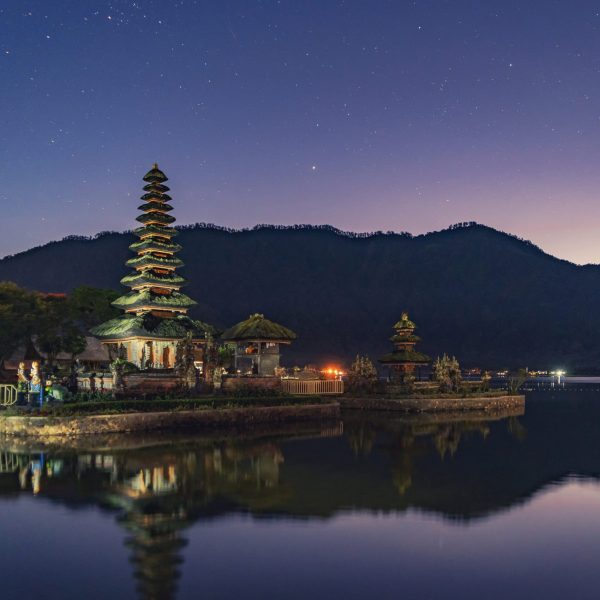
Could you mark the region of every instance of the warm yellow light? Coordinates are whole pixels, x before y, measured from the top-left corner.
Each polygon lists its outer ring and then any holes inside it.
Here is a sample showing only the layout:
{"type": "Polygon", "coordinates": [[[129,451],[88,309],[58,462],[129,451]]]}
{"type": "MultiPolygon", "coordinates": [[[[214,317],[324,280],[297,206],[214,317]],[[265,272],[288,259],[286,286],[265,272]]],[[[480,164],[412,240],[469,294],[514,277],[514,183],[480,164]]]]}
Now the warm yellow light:
{"type": "Polygon", "coordinates": [[[325,367],[320,370],[321,373],[327,376],[332,376],[336,378],[341,377],[345,374],[341,369],[336,366],[328,366],[330,367],[325,367]]]}

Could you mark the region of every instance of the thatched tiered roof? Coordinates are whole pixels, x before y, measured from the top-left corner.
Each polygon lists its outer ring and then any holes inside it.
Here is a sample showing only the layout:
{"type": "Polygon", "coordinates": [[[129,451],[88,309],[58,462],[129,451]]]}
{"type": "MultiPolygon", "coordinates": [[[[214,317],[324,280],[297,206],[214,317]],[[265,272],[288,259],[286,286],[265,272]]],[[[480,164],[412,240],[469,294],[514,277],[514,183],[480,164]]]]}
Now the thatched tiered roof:
{"type": "Polygon", "coordinates": [[[390,339],[394,344],[394,351],[379,358],[380,363],[388,365],[407,365],[426,364],[430,362],[430,357],[423,353],[416,351],[414,347],[420,338],[413,333],[416,328],[415,323],[410,320],[407,313],[403,312],[400,319],[394,326],[395,333],[390,339]]]}
{"type": "Polygon", "coordinates": [[[170,309],[181,309],[182,312],[196,304],[193,300],[186,295],[179,292],[174,292],[168,295],[162,295],[154,293],[149,290],[144,290],[139,292],[133,291],[119,298],[113,302],[113,306],[125,310],[130,311],[133,309],[154,309],[162,311],[170,309]]]}
{"type": "Polygon", "coordinates": [[[108,339],[122,339],[139,337],[146,338],[172,339],[176,340],[184,338],[190,331],[195,338],[204,338],[208,335],[214,335],[215,331],[212,326],[184,315],[166,318],[157,317],[150,313],[136,315],[132,314],[127,314],[104,323],[96,327],[93,332],[97,337],[108,339]]]}
{"type": "Polygon", "coordinates": [[[127,314],[96,327],[92,333],[104,339],[121,339],[129,337],[162,338],[181,338],[191,331],[195,337],[203,337],[213,329],[203,323],[188,318],[185,314],[196,302],[179,291],[187,281],[175,271],[184,263],[173,255],[182,248],[171,240],[178,232],[171,225],[176,219],[168,213],[174,208],[167,202],[173,199],[166,193],[170,189],[164,184],[168,177],[155,165],[144,177],[144,193],[141,197],[144,202],[139,208],[143,213],[136,219],[144,225],[135,229],[133,233],[142,239],[129,246],[138,255],[125,263],[134,271],[120,279],[123,285],[130,287],[132,291],[114,301],[113,305],[124,310],[127,314]]]}

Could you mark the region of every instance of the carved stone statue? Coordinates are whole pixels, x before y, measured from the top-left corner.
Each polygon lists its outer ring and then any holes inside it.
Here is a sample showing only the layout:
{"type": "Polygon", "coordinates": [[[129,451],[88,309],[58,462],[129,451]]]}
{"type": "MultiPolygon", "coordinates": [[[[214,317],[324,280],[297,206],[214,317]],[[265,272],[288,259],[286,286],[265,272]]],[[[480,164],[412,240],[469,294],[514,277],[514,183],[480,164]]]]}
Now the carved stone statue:
{"type": "Polygon", "coordinates": [[[28,391],[29,382],[27,376],[24,362],[20,362],[18,367],[17,376],[17,404],[23,404],[26,398],[26,395],[28,391]]]}
{"type": "Polygon", "coordinates": [[[33,361],[31,366],[29,386],[29,403],[34,404],[37,399],[41,398],[42,392],[42,383],[40,365],[38,361],[33,361]]]}
{"type": "Polygon", "coordinates": [[[79,366],[76,361],[71,364],[67,387],[71,394],[76,394],[78,390],[78,374],[79,374],[78,370],[79,366]]]}
{"type": "Polygon", "coordinates": [[[41,378],[40,365],[38,361],[33,361],[30,374],[30,392],[39,392],[41,388],[41,378]]]}
{"type": "Polygon", "coordinates": [[[204,379],[207,383],[211,383],[216,387],[217,370],[219,372],[218,377],[220,382],[223,372],[220,365],[219,356],[219,347],[215,344],[214,339],[211,333],[207,333],[205,338],[206,340],[203,359],[203,371],[204,379]]]}
{"type": "Polygon", "coordinates": [[[17,376],[17,387],[19,392],[23,392],[27,391],[28,385],[28,380],[26,375],[25,364],[24,362],[20,362],[18,367],[17,376]]]}
{"type": "Polygon", "coordinates": [[[114,393],[119,393],[124,391],[124,374],[126,362],[121,359],[117,359],[110,364],[110,369],[112,374],[112,378],[113,388],[114,393]]]}
{"type": "Polygon", "coordinates": [[[217,367],[214,369],[213,376],[213,387],[215,391],[217,391],[221,390],[222,386],[222,382],[224,369],[221,367],[217,367]]]}
{"type": "Polygon", "coordinates": [[[175,361],[175,371],[182,380],[184,384],[189,390],[196,386],[196,369],[194,363],[194,348],[192,340],[192,334],[188,333],[186,337],[177,343],[175,361]]]}

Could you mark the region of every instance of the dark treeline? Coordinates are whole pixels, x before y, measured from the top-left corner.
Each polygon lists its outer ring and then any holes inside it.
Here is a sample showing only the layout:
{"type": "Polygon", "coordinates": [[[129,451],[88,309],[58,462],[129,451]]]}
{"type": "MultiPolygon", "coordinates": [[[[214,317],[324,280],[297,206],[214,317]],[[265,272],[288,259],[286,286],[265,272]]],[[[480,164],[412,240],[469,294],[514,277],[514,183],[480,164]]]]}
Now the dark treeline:
{"type": "Polygon", "coordinates": [[[82,286],[75,288],[68,294],[46,294],[25,289],[12,282],[0,281],[0,369],[5,360],[20,346],[27,347],[35,337],[36,345],[47,357],[50,367],[59,354],[63,353],[74,357],[84,351],[86,347],[85,337],[91,327],[118,314],[111,304],[118,296],[114,291],[82,286]]]}
{"type": "MultiPolygon", "coordinates": [[[[476,227],[488,228],[476,222],[470,221],[456,223],[445,229],[415,236],[409,232],[403,231],[398,232],[391,230],[384,231],[380,230],[368,232],[354,232],[342,230],[327,224],[319,225],[304,224],[288,225],[258,224],[250,228],[232,228],[204,222],[198,222],[193,224],[173,226],[179,231],[212,230],[230,233],[240,233],[265,230],[282,231],[327,231],[339,236],[355,239],[362,239],[383,236],[394,236],[408,238],[412,238],[461,229],[476,227]]],[[[60,243],[66,241],[89,241],[112,235],[117,235],[121,233],[130,234],[132,230],[126,230],[122,232],[111,230],[104,230],[92,236],[78,235],[67,235],[62,240],[50,242],[41,247],[60,243]]],[[[537,249],[542,252],[537,246],[530,241],[519,237],[513,234],[489,228],[492,231],[497,231],[537,249]]],[[[3,258],[10,258],[16,255],[7,255],[3,258]]]]}
{"type": "MultiPolygon", "coordinates": [[[[407,310],[420,328],[416,331],[423,339],[420,349],[432,356],[446,352],[456,355],[464,366],[586,369],[600,364],[600,346],[597,341],[600,330],[600,268],[592,265],[578,266],[550,256],[531,243],[481,225],[464,222],[445,230],[423,235],[387,233],[352,234],[327,226],[260,226],[244,230],[231,230],[203,223],[179,228],[178,242],[184,247],[180,255],[186,265],[181,271],[191,282],[186,292],[199,302],[191,315],[224,328],[258,311],[298,332],[300,338],[285,355],[287,364],[338,359],[349,362],[357,352],[375,357],[390,351],[389,336],[402,310],[407,310]]],[[[0,280],[11,280],[32,289],[61,293],[83,285],[119,290],[119,280],[127,271],[123,263],[131,256],[128,246],[134,239],[129,233],[104,232],[93,238],[72,237],[0,260],[0,280]]]]}

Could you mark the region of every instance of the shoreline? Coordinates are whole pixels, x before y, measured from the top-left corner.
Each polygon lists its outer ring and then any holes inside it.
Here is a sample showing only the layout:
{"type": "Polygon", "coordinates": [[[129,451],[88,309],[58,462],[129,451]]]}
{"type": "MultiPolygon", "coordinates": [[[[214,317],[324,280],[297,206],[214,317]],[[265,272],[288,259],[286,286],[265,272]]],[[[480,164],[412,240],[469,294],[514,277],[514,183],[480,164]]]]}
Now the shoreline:
{"type": "Polygon", "coordinates": [[[503,411],[507,409],[525,408],[525,395],[503,395],[499,396],[456,398],[400,398],[396,399],[378,398],[339,398],[339,402],[342,410],[357,411],[383,411],[405,413],[458,413],[503,411]]]}
{"type": "Polygon", "coordinates": [[[181,430],[189,429],[208,430],[225,427],[247,429],[256,424],[313,421],[332,421],[340,418],[340,405],[336,402],[317,404],[196,410],[161,412],[136,412],[120,414],[75,416],[0,416],[0,435],[8,437],[39,438],[88,436],[102,434],[181,430]]]}
{"type": "Polygon", "coordinates": [[[183,410],[105,414],[57,416],[30,416],[24,415],[0,416],[0,436],[7,438],[27,438],[32,439],[69,438],[118,434],[195,430],[201,432],[222,429],[248,431],[258,425],[301,422],[315,422],[340,420],[343,413],[395,413],[399,415],[428,416],[434,419],[464,419],[470,416],[481,419],[499,417],[508,414],[523,414],[525,409],[525,395],[505,395],[492,397],[454,398],[410,398],[396,399],[374,398],[338,398],[334,401],[322,404],[308,404],[273,406],[251,406],[219,409],[183,410]]]}
{"type": "Polygon", "coordinates": [[[197,430],[186,428],[174,430],[164,430],[110,433],[82,435],[33,437],[20,435],[0,435],[0,450],[19,454],[28,453],[60,453],[72,451],[98,453],[151,452],[170,447],[174,443],[193,446],[220,443],[248,444],[284,438],[295,440],[318,437],[337,437],[343,435],[343,428],[341,419],[310,419],[299,421],[288,421],[276,423],[256,423],[252,428],[228,427],[216,427],[209,429],[197,430]]]}
{"type": "Polygon", "coordinates": [[[402,428],[413,426],[425,426],[448,425],[468,423],[492,423],[506,420],[512,418],[518,418],[525,415],[525,406],[519,406],[500,409],[493,409],[482,411],[411,412],[375,411],[342,410],[342,421],[346,427],[361,423],[374,425],[390,431],[402,430],[402,428]]]}

